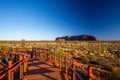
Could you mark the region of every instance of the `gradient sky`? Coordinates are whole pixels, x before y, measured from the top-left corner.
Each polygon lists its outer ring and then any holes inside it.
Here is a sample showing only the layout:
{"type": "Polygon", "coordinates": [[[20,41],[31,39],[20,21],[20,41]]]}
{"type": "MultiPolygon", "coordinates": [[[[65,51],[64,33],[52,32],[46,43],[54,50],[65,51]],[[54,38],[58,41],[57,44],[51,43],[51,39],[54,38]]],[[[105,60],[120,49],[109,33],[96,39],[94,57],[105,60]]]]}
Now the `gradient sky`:
{"type": "Polygon", "coordinates": [[[57,37],[59,36],[74,35],[89,34],[97,37],[98,39],[103,40],[120,40],[120,0],[0,0],[0,40],[19,40],[23,39],[30,40],[53,40],[57,37]]]}

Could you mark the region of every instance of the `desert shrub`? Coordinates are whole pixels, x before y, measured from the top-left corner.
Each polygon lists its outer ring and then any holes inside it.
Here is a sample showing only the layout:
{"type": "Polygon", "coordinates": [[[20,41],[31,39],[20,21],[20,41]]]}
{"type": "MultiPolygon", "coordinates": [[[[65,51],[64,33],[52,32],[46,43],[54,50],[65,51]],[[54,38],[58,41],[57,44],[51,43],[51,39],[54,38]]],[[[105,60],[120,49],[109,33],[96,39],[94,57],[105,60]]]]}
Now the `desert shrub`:
{"type": "Polygon", "coordinates": [[[90,62],[89,58],[88,58],[85,56],[81,56],[82,62],[85,63],[89,63],[90,62]]]}
{"type": "Polygon", "coordinates": [[[119,62],[118,58],[114,57],[110,58],[112,57],[108,57],[108,59],[112,64],[114,66],[120,66],[120,60],[119,62]]]}
{"type": "Polygon", "coordinates": [[[111,73],[107,75],[106,80],[120,80],[120,71],[112,71],[111,73]]]}
{"type": "Polygon", "coordinates": [[[113,70],[113,66],[111,64],[107,63],[103,65],[103,67],[105,70],[112,71],[113,70]]]}
{"type": "Polygon", "coordinates": [[[94,55],[90,57],[90,63],[93,64],[99,64],[97,63],[98,59],[97,61],[97,56],[94,55]]]}
{"type": "Polygon", "coordinates": [[[111,62],[107,59],[103,57],[98,57],[98,61],[97,62],[100,66],[106,70],[111,71],[113,70],[113,67],[111,62]]]}
{"type": "Polygon", "coordinates": [[[65,56],[67,54],[63,51],[65,50],[59,49],[57,49],[54,51],[57,55],[62,54],[60,55],[65,56]]]}

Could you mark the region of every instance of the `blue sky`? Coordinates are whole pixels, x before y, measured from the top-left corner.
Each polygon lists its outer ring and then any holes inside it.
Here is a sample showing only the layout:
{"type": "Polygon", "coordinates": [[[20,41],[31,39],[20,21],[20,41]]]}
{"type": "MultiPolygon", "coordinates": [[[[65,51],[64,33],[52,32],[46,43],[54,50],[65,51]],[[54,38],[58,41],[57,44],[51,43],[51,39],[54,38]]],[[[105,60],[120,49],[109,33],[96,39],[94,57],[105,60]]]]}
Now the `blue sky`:
{"type": "Polygon", "coordinates": [[[74,35],[89,34],[97,37],[98,39],[103,40],[120,40],[120,1],[118,0],[0,0],[0,40],[19,40],[23,39],[30,40],[53,40],[57,37],[59,36],[74,35]]]}

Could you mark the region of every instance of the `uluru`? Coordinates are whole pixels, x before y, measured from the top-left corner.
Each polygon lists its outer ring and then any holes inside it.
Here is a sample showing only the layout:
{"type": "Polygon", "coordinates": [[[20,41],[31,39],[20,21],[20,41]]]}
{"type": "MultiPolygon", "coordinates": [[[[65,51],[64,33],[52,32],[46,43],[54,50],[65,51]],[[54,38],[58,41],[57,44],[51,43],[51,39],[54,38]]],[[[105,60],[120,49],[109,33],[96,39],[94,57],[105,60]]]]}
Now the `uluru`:
{"type": "Polygon", "coordinates": [[[57,41],[61,39],[64,39],[66,41],[98,41],[98,39],[94,36],[86,34],[82,34],[84,35],[71,36],[56,37],[58,38],[54,39],[57,41]]]}

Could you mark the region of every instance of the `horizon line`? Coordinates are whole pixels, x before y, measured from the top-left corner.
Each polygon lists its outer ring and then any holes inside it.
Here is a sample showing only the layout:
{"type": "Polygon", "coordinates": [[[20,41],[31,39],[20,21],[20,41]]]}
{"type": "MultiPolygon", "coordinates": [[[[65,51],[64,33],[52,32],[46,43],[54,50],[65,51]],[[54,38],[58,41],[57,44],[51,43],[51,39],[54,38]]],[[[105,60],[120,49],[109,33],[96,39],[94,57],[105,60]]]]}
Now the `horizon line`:
{"type": "MultiPolygon", "coordinates": [[[[36,40],[38,39],[34,40],[36,39],[32,40],[33,39],[29,40],[24,39],[25,41],[57,41],[55,40],[36,40]]],[[[7,40],[9,39],[3,40],[0,39],[0,41],[18,41],[22,41],[23,39],[19,40],[16,39],[16,40],[15,39],[13,40],[14,39],[10,40],[11,39],[7,40]]],[[[120,40],[97,40],[100,41],[120,41],[120,40]]],[[[74,40],[77,41],[83,41],[81,40],[74,40]]]]}

